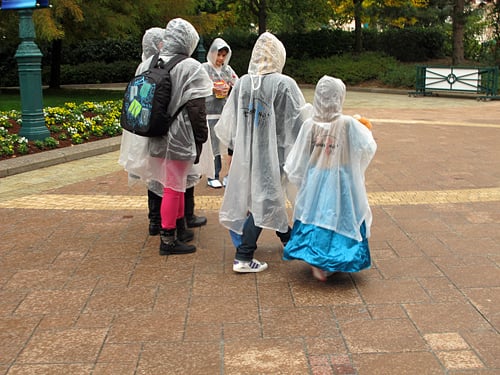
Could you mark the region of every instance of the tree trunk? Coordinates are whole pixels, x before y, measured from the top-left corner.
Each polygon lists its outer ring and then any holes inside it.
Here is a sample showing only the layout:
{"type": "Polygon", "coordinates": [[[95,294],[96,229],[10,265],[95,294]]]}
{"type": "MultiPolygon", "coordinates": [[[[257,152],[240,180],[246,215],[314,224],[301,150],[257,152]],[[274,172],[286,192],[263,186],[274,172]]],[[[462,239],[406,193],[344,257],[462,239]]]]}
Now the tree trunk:
{"type": "Polygon", "coordinates": [[[55,39],[52,43],[51,66],[49,88],[60,88],[60,79],[61,67],[62,45],[62,39],[55,39]]]}
{"type": "Polygon", "coordinates": [[[265,0],[261,0],[257,3],[259,3],[258,15],[259,31],[259,35],[265,32],[267,28],[267,17],[266,2],[265,0]]]}
{"type": "Polygon", "coordinates": [[[355,52],[357,53],[361,53],[363,48],[362,41],[362,23],[361,19],[362,15],[362,4],[363,0],[353,0],[354,4],[354,10],[355,32],[355,52]]]}
{"type": "Polygon", "coordinates": [[[453,9],[453,23],[452,27],[453,31],[453,42],[452,61],[452,65],[459,65],[463,63],[465,59],[464,56],[464,36],[465,22],[466,20],[464,12],[464,0],[456,0],[453,9]]]}

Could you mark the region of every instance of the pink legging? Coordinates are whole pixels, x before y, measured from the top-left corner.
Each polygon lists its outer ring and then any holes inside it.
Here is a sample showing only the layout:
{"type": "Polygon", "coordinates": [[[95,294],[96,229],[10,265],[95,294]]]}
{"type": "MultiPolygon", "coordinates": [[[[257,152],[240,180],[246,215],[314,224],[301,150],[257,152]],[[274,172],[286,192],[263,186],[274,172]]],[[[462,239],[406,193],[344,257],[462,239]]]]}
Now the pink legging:
{"type": "Polygon", "coordinates": [[[161,208],[160,207],[162,229],[170,230],[176,228],[176,220],[184,217],[184,190],[186,186],[186,180],[189,169],[192,165],[192,161],[187,160],[166,160],[165,166],[166,170],[166,177],[165,186],[171,186],[169,187],[164,187],[161,208]],[[173,186],[176,190],[172,189],[173,186]]]}
{"type": "Polygon", "coordinates": [[[184,215],[184,193],[173,190],[169,188],[164,188],[164,191],[161,206],[161,224],[163,229],[171,230],[176,228],[176,220],[182,218],[184,215]]]}

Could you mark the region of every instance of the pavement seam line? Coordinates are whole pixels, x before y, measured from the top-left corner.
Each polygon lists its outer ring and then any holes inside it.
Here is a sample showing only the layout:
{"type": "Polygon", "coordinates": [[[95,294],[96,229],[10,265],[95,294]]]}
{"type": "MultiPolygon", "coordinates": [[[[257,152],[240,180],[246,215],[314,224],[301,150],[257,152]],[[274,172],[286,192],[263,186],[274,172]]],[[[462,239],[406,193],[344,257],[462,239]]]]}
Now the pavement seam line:
{"type": "MultiPolygon", "coordinates": [[[[0,202],[0,208],[35,209],[68,210],[143,210],[147,209],[147,196],[101,195],[46,194],[42,195],[32,195],[0,202]]],[[[435,191],[410,191],[376,192],[368,193],[369,203],[374,206],[403,205],[447,204],[460,203],[471,203],[500,201],[500,188],[482,188],[478,189],[443,190],[435,191]]],[[[223,196],[196,196],[195,203],[198,210],[219,210],[222,202],[223,196]]],[[[292,207],[289,202],[288,207],[292,207]]]]}

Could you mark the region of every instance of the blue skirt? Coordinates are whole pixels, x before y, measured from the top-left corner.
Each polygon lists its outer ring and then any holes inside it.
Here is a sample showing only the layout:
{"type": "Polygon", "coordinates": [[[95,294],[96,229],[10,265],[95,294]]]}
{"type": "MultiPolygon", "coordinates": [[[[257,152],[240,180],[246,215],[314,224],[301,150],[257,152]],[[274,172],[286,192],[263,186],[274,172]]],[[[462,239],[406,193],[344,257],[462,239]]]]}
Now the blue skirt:
{"type": "Polygon", "coordinates": [[[293,227],[291,237],[284,249],[283,260],[302,260],[309,264],[325,271],[334,272],[357,272],[369,268],[371,264],[371,260],[368,242],[366,235],[365,222],[361,226],[362,241],[358,241],[354,239],[339,234],[334,231],[326,229],[310,224],[304,224],[296,220],[293,227]]]}

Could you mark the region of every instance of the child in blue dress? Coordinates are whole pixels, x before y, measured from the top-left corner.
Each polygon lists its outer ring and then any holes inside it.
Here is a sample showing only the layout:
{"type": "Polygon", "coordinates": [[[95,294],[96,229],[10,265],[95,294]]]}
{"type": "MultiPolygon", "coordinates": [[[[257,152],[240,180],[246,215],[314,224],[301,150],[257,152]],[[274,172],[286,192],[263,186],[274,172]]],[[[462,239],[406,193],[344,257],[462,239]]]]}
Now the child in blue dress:
{"type": "Polygon", "coordinates": [[[299,259],[311,265],[314,278],[323,281],[334,272],[356,272],[370,267],[371,260],[368,242],[372,218],[365,187],[365,172],[375,153],[377,147],[371,131],[364,125],[353,117],[341,114],[347,88],[340,79],[324,76],[317,83],[313,105],[313,116],[304,122],[297,139],[286,161],[284,168],[290,181],[298,187],[294,210],[294,223],[291,237],[284,249],[284,260],[299,259]]]}

